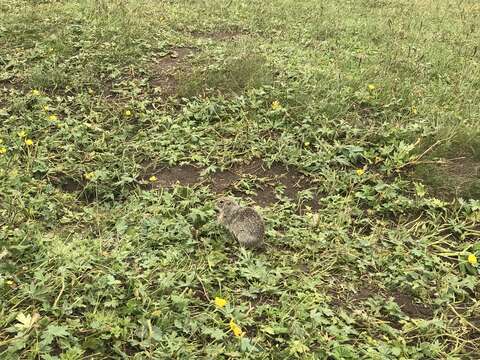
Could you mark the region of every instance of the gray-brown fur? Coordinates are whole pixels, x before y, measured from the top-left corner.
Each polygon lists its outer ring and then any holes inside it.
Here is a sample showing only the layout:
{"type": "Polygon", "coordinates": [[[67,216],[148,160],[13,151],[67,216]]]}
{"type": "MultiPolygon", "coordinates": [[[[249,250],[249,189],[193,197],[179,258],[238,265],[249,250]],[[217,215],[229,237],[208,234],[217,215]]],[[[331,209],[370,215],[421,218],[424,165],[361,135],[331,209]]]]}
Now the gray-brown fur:
{"type": "Polygon", "coordinates": [[[217,206],[219,210],[218,222],[227,228],[232,235],[238,240],[240,244],[246,247],[255,248],[262,246],[265,232],[265,226],[262,218],[253,208],[241,206],[231,199],[227,198],[222,198],[217,201],[217,206]]]}

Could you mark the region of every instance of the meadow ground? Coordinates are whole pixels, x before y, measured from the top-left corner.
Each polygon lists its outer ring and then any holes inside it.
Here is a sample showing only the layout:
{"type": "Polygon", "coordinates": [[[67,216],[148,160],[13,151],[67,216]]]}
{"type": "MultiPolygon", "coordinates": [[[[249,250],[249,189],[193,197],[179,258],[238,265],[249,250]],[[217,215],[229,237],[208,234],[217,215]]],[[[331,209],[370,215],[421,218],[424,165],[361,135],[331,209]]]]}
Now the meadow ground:
{"type": "Polygon", "coordinates": [[[196,359],[480,359],[480,278],[475,256],[480,258],[480,7],[477,0],[275,0],[83,1],[0,0],[0,359],[196,359]],[[228,194],[259,209],[267,223],[266,248],[260,251],[242,250],[215,221],[214,200],[221,194],[228,194]]]}

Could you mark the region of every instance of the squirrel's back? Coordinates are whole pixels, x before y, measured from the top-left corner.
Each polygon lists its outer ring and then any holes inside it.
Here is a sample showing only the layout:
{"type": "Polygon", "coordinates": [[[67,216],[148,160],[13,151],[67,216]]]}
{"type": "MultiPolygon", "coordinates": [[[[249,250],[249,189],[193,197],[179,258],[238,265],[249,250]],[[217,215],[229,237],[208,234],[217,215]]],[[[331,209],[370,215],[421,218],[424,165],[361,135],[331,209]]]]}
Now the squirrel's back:
{"type": "Polygon", "coordinates": [[[229,230],[238,240],[242,245],[249,247],[258,247],[262,245],[265,232],[265,226],[262,218],[253,208],[247,207],[239,207],[232,215],[231,219],[229,219],[227,226],[229,230]]]}

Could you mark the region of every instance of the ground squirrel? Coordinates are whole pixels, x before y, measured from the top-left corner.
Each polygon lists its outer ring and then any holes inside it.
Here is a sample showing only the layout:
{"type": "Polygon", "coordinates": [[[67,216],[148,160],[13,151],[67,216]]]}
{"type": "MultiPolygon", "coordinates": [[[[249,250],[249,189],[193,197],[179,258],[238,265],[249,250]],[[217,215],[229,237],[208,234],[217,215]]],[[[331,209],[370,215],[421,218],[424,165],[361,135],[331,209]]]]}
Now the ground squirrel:
{"type": "Polygon", "coordinates": [[[263,219],[253,208],[239,206],[233,199],[222,197],[217,202],[217,207],[219,211],[218,218],[218,222],[224,226],[239,242],[242,245],[249,248],[257,248],[262,246],[265,230],[265,225],[263,219]]]}

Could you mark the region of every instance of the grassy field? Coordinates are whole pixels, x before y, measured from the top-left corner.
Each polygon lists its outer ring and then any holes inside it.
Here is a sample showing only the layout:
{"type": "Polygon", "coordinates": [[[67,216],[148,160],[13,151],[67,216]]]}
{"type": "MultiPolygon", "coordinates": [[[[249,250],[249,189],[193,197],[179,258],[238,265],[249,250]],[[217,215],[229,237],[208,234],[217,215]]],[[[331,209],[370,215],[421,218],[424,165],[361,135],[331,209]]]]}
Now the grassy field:
{"type": "Polygon", "coordinates": [[[480,359],[480,235],[480,6],[477,0],[295,0],[244,1],[0,0],[0,359],[347,359],[480,359]],[[227,194],[258,209],[267,223],[266,247],[259,251],[243,250],[216,221],[215,198],[227,194]]]}

